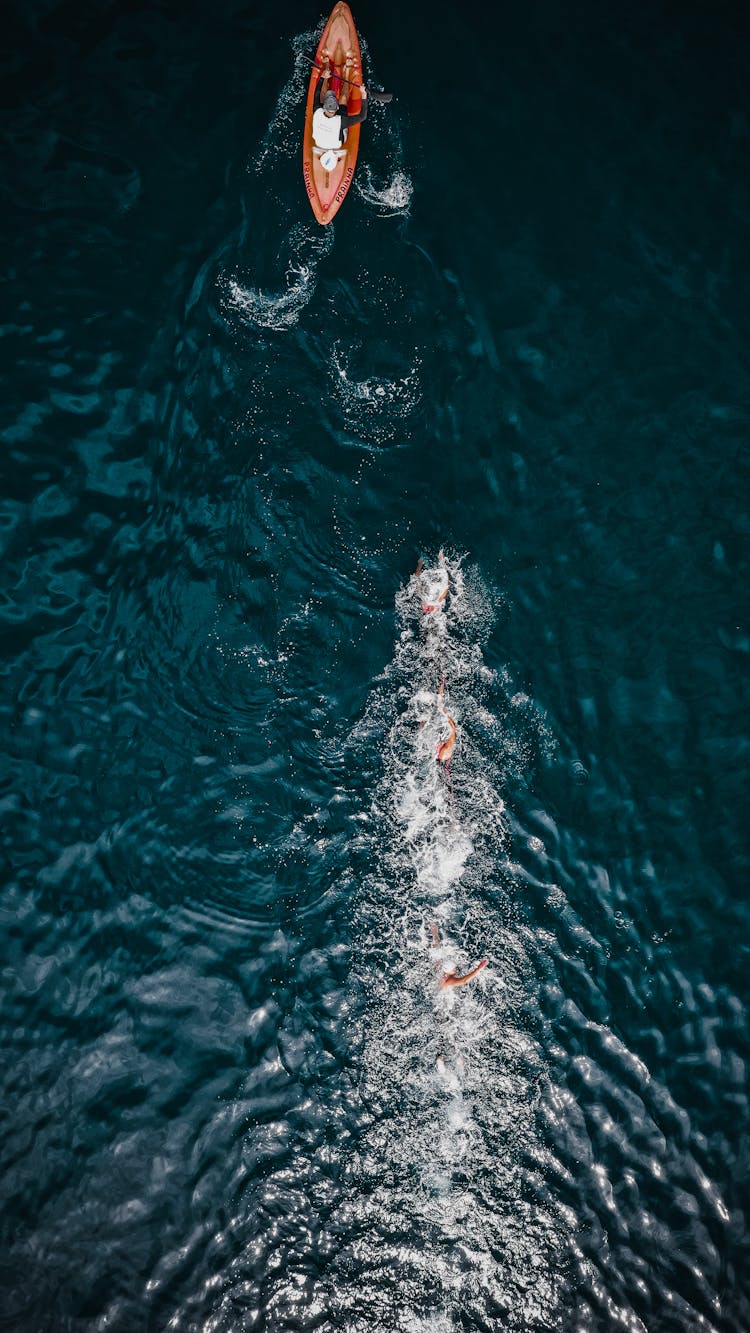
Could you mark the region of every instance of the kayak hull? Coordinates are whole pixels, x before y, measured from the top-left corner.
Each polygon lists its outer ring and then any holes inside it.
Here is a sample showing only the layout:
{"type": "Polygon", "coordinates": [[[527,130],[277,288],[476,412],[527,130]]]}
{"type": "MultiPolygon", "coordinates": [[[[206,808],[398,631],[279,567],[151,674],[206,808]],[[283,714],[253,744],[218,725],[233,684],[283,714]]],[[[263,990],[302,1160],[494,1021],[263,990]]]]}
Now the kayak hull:
{"type": "MultiPolygon", "coordinates": [[[[345,198],[353,179],[359,145],[360,125],[349,126],[347,137],[334,168],[327,171],[321,164],[321,155],[313,143],[312,124],[315,107],[315,93],[321,76],[317,69],[313,69],[307,94],[303,147],[303,175],[307,194],[314,214],[318,222],[325,226],[332,220],[345,198]]],[[[318,65],[322,64],[322,52],[328,50],[335,76],[342,77],[347,52],[351,52],[353,64],[347,75],[357,83],[361,81],[361,55],[357,33],[349,6],[341,0],[335,6],[325,26],[316,51],[315,60],[318,65]]],[[[361,98],[358,88],[342,83],[338,85],[333,77],[330,86],[342,96],[348,91],[347,112],[356,115],[361,110],[361,98]]]]}

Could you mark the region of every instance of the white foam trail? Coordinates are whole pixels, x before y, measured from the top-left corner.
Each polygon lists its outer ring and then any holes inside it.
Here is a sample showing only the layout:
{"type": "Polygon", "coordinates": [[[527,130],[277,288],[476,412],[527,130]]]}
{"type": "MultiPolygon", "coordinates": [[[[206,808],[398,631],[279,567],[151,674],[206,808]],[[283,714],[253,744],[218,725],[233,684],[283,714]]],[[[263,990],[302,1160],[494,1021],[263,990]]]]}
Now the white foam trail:
{"type": "MultiPolygon", "coordinates": [[[[399,117],[391,107],[383,107],[371,102],[363,137],[365,158],[359,160],[354,186],[361,198],[382,216],[405,216],[409,213],[414,189],[412,181],[404,168],[404,156],[399,117]]],[[[368,82],[373,82],[372,65],[367,48],[364,43],[362,48],[368,82]]]]}
{"type": "Polygon", "coordinates": [[[295,36],[291,42],[294,59],[294,67],[291,75],[280,91],[271,119],[258,150],[249,164],[250,170],[257,174],[265,174],[274,161],[282,159],[287,161],[301,153],[301,119],[309,82],[311,69],[308,58],[316,50],[322,29],[322,24],[316,29],[310,29],[295,36]]]}
{"type": "MultiPolygon", "coordinates": [[[[485,1327],[494,1309],[512,1310],[507,1329],[535,1328],[539,1312],[554,1316],[559,1223],[542,1204],[530,1205],[524,1185],[524,1153],[537,1139],[535,1106],[545,1067],[522,1017],[529,985],[521,932],[500,923],[512,915],[512,902],[496,885],[507,839],[502,791],[511,763],[503,771],[481,744],[495,698],[512,709],[507,684],[484,664],[479,644],[491,626],[497,596],[457,559],[446,559],[450,595],[431,615],[421,611],[425,595],[445,586],[440,563],[412,578],[396,597],[401,629],[393,661],[352,742],[382,747],[385,775],[362,846],[378,867],[362,886],[361,983],[367,998],[361,1026],[363,1100],[385,1108],[366,1134],[359,1165],[368,1182],[360,1203],[363,1221],[373,1232],[368,1271],[395,1264],[401,1277],[400,1327],[453,1327],[459,1313],[485,1327]],[[445,705],[459,729],[451,782],[436,760],[436,743],[444,734],[438,687],[446,676],[445,705]],[[465,971],[486,951],[491,965],[464,989],[438,990],[436,964],[465,971]],[[403,1209],[422,1240],[409,1255],[392,1241],[394,1207],[403,1209]],[[439,923],[441,947],[432,948],[431,922],[439,923]],[[423,1291],[436,1292],[425,1323],[423,1291]],[[519,1281],[519,1271],[535,1273],[532,1288],[519,1281]],[[473,719],[483,718],[475,738],[473,719]]],[[[382,1323],[393,1313],[375,1285],[369,1299],[383,1302],[382,1323]]]]}
{"type": "Polygon", "coordinates": [[[418,365],[413,366],[404,376],[396,379],[374,376],[358,381],[350,377],[340,344],[335,344],[331,360],[337,376],[339,396],[345,406],[352,403],[367,404],[378,410],[395,404],[408,410],[415,404],[419,397],[418,365]]]}
{"type": "MultiPolygon", "coordinates": [[[[333,244],[333,226],[322,227],[311,221],[293,227],[283,242],[279,255],[279,283],[274,289],[262,288],[240,274],[221,278],[226,308],[257,328],[280,331],[287,330],[295,325],[314,294],[319,263],[330,254],[333,244]]],[[[289,161],[301,153],[301,109],[304,105],[310,70],[306,57],[315,49],[322,28],[297,34],[291,43],[294,60],[292,73],[280,91],[269,123],[258,148],[248,165],[248,170],[263,177],[263,188],[265,196],[274,195],[274,173],[278,164],[287,174],[289,161]]]]}

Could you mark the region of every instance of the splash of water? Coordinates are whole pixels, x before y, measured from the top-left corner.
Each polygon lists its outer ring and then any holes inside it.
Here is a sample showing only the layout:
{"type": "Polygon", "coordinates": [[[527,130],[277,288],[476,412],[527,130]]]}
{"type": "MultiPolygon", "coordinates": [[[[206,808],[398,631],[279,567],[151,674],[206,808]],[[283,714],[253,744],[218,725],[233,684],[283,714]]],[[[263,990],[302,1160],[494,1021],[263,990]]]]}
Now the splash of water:
{"type": "Polygon", "coordinates": [[[385,215],[405,215],[409,213],[413,194],[413,183],[404,171],[396,170],[392,177],[384,183],[380,183],[375,180],[370,165],[365,164],[355,182],[355,187],[362,198],[385,215]]]}
{"type": "Polygon", "coordinates": [[[330,254],[333,244],[333,227],[313,229],[305,224],[297,224],[288,235],[284,248],[287,253],[285,277],[286,287],[281,291],[267,291],[245,286],[233,278],[226,281],[226,305],[248,322],[260,328],[282,331],[294,326],[314,294],[319,264],[330,254]]]}

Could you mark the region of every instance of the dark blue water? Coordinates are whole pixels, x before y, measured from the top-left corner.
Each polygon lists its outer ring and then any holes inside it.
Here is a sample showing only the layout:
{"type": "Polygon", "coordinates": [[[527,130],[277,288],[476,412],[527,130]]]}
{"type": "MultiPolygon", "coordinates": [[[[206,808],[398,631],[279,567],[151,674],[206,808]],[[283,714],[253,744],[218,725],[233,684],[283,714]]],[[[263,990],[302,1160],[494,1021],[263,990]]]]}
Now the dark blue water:
{"type": "Polygon", "coordinates": [[[747,1333],[750,1323],[748,688],[749,124],[747,18],[727,7],[537,5],[472,13],[424,6],[357,10],[368,77],[397,91],[391,107],[373,106],[352,192],[331,228],[316,227],[302,186],[300,144],[305,68],[325,15],[301,6],[48,3],[7,13],[2,68],[2,849],[0,1328],[26,1333],[155,1330],[515,1330],[747,1333]],[[419,554],[433,572],[443,546],[451,582],[443,610],[425,618],[413,574],[419,554]],[[466,989],[436,990],[431,922],[460,970],[487,956],[489,967],[466,989]],[[459,733],[449,782],[435,761],[441,676],[459,733]]]}

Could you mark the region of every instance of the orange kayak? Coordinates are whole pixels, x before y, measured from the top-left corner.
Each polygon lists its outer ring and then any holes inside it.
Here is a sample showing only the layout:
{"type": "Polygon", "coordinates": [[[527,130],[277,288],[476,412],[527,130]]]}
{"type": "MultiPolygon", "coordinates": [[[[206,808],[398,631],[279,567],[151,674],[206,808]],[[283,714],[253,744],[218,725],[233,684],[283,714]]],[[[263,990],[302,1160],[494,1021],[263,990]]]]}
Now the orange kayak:
{"type": "MultiPolygon", "coordinates": [[[[330,154],[321,152],[313,142],[312,129],[316,88],[321,75],[313,68],[307,98],[303,147],[303,173],[307,194],[316,219],[324,225],[331,221],[345,198],[353,178],[359,146],[360,124],[349,126],[345,143],[337,152],[337,161],[331,167],[330,154]],[[322,165],[321,157],[326,159],[327,167],[322,165]]],[[[316,64],[321,65],[323,52],[328,52],[334,74],[329,85],[342,99],[348,90],[348,114],[358,114],[361,109],[361,98],[357,87],[336,80],[344,74],[356,83],[361,82],[361,55],[357,33],[349,6],[341,0],[335,6],[323,31],[315,56],[316,64]],[[350,68],[345,70],[347,52],[352,60],[350,68]]]]}

